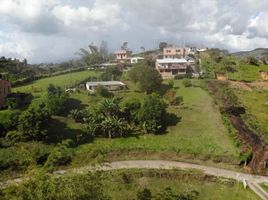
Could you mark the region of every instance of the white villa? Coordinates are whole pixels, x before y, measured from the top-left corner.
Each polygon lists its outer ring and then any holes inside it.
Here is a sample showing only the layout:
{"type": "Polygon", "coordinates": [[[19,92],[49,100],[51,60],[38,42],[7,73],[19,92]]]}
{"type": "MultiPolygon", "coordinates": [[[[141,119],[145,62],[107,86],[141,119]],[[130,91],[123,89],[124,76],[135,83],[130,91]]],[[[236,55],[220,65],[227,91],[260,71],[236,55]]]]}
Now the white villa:
{"type": "Polygon", "coordinates": [[[187,70],[188,62],[186,59],[182,58],[183,59],[173,58],[169,58],[167,59],[157,59],[155,65],[155,67],[161,75],[163,79],[171,79],[178,75],[185,75],[187,70]]]}

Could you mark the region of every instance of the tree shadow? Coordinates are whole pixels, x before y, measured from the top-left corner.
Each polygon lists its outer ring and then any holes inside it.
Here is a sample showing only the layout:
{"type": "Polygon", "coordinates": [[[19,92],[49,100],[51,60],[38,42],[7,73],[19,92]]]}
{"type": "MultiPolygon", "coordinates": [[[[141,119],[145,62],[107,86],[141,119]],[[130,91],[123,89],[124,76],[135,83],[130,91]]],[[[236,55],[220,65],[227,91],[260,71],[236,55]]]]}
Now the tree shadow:
{"type": "Polygon", "coordinates": [[[68,116],[71,110],[75,109],[80,110],[84,109],[88,106],[85,104],[83,104],[80,100],[72,98],[68,98],[66,102],[65,103],[65,108],[66,108],[62,114],[64,116],[68,116]]]}
{"type": "Polygon", "coordinates": [[[167,84],[161,84],[161,85],[158,90],[158,93],[162,96],[170,89],[172,88],[167,84]]]}
{"type": "Polygon", "coordinates": [[[73,142],[73,146],[77,146],[82,144],[89,143],[93,142],[94,139],[95,138],[85,133],[87,132],[81,129],[76,129],[68,127],[67,128],[67,124],[59,120],[54,118],[55,119],[52,119],[50,124],[48,128],[48,131],[49,135],[47,140],[45,141],[48,143],[52,144],[56,144],[62,141],[67,139],[71,139],[73,142]]]}
{"type": "Polygon", "coordinates": [[[166,113],[165,120],[165,125],[168,126],[173,126],[177,125],[177,123],[181,122],[182,118],[181,116],[177,116],[176,114],[172,113],[166,113]]]}

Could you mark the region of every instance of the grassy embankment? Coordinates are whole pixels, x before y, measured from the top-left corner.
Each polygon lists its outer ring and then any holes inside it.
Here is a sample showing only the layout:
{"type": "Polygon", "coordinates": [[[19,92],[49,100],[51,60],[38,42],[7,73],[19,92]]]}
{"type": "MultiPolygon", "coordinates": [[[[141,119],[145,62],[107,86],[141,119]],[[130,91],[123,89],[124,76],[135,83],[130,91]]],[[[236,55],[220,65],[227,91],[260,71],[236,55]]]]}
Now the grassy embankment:
{"type": "Polygon", "coordinates": [[[240,101],[242,102],[246,109],[246,114],[242,116],[246,123],[259,135],[268,142],[268,114],[267,110],[268,106],[268,98],[267,91],[266,91],[254,89],[252,91],[240,90],[235,90],[236,93],[240,101]]]}
{"type": "Polygon", "coordinates": [[[266,71],[268,70],[268,65],[260,64],[259,65],[259,66],[246,63],[245,61],[232,55],[226,56],[228,55],[222,56],[223,55],[216,57],[218,56],[213,55],[213,52],[203,52],[199,55],[202,61],[202,70],[206,73],[212,78],[214,77],[214,72],[218,72],[225,73],[230,80],[243,81],[247,81],[247,82],[260,80],[260,76],[259,72],[263,70],[266,71]]]}
{"type": "MultiPolygon", "coordinates": [[[[96,182],[96,178],[103,189],[103,194],[107,194],[113,199],[137,199],[137,193],[144,190],[145,188],[150,190],[152,197],[156,197],[159,193],[163,192],[166,188],[170,188],[173,194],[188,194],[192,192],[196,194],[196,200],[206,199],[211,200],[217,199],[218,200],[255,200],[260,199],[249,188],[245,189],[243,188],[242,184],[230,179],[220,179],[216,177],[206,175],[196,170],[163,170],[141,169],[118,170],[107,172],[101,172],[95,175],[97,177],[90,180],[96,182]]],[[[67,174],[64,178],[60,177],[58,179],[63,179],[62,182],[56,181],[52,177],[42,178],[42,176],[38,178],[32,178],[33,180],[30,187],[27,187],[27,183],[24,183],[24,186],[17,186],[20,188],[13,188],[14,192],[10,192],[10,187],[3,191],[3,197],[13,197],[17,195],[23,195],[31,194],[32,197],[39,197],[38,199],[46,198],[48,194],[52,196],[63,197],[60,199],[73,199],[72,196],[77,195],[77,191],[83,191],[83,194],[92,193],[92,189],[84,187],[84,182],[89,183],[89,179],[93,174],[89,175],[67,174]],[[58,182],[63,184],[55,184],[58,182]]]]}

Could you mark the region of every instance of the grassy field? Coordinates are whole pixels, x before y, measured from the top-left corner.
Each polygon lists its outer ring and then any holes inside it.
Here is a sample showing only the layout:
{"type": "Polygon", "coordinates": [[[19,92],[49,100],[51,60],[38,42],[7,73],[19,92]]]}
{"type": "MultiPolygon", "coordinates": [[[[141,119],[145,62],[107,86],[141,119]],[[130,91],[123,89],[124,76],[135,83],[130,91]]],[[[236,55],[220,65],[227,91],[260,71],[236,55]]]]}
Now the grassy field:
{"type": "MultiPolygon", "coordinates": [[[[255,89],[251,91],[240,90],[236,90],[236,93],[239,99],[243,104],[246,107],[247,113],[251,114],[249,119],[246,115],[244,117],[247,123],[251,123],[261,127],[266,134],[262,132],[262,136],[268,141],[268,111],[267,113],[268,105],[268,98],[267,91],[255,90],[255,89]]],[[[259,130],[258,133],[260,134],[259,130]]]]}
{"type": "MultiPolygon", "coordinates": [[[[131,151],[142,152],[171,152],[183,155],[184,154],[200,157],[203,159],[218,158],[227,162],[237,163],[239,153],[228,133],[227,129],[223,124],[218,108],[214,103],[208,93],[199,87],[190,87],[186,88],[182,86],[181,81],[175,81],[175,87],[177,87],[177,94],[184,97],[184,104],[181,106],[169,106],[168,111],[175,114],[182,119],[176,125],[169,127],[166,134],[158,135],[135,135],[127,138],[109,139],[95,139],[93,143],[85,144],[78,147],[77,149],[74,163],[86,162],[92,152],[119,152],[120,158],[124,158],[124,154],[131,151]]],[[[126,96],[135,96],[138,98],[143,98],[132,91],[127,91],[126,96]]],[[[131,157],[125,157],[125,159],[130,159],[135,155],[131,155],[131,157]]],[[[146,157],[146,154],[142,156],[146,157]]]]}
{"type": "Polygon", "coordinates": [[[262,79],[260,77],[260,76],[259,72],[263,70],[268,70],[268,65],[262,65],[258,66],[246,64],[244,64],[239,67],[237,72],[231,73],[232,72],[227,73],[229,79],[241,81],[254,81],[262,79]]]}
{"type": "Polygon", "coordinates": [[[137,192],[143,190],[144,188],[148,188],[154,196],[165,188],[170,187],[174,193],[183,193],[188,192],[194,190],[199,193],[197,200],[201,199],[212,200],[227,200],[225,199],[232,200],[255,200],[259,199],[251,190],[247,189],[248,190],[243,189],[242,184],[227,179],[223,180],[219,180],[213,177],[207,178],[207,180],[204,179],[204,175],[198,172],[190,171],[180,171],[176,170],[172,171],[158,170],[138,170],[124,171],[120,171],[107,173],[106,177],[107,175],[105,186],[108,190],[113,199],[135,199],[137,192]],[[127,178],[129,178],[130,182],[126,184],[122,178],[124,173],[127,178]]]}
{"type": "Polygon", "coordinates": [[[53,84],[64,88],[67,87],[72,87],[78,83],[76,82],[78,82],[89,77],[90,76],[97,76],[98,72],[92,71],[82,71],[80,72],[76,72],[62,75],[46,78],[35,81],[32,83],[28,85],[17,87],[13,89],[14,92],[18,91],[23,92],[30,92],[34,94],[44,92],[49,84],[53,84]]]}

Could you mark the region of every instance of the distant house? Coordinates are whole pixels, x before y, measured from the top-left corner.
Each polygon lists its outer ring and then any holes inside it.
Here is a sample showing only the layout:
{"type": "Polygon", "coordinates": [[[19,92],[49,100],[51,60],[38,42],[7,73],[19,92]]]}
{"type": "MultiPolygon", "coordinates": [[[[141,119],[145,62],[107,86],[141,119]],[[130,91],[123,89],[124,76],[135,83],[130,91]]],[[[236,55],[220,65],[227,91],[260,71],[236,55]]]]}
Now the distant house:
{"type": "Polygon", "coordinates": [[[5,100],[7,96],[11,93],[11,84],[10,82],[6,80],[0,79],[0,107],[4,105],[5,104],[5,100]]]}
{"type": "Polygon", "coordinates": [[[116,60],[119,61],[124,61],[128,59],[129,59],[130,56],[132,52],[127,50],[121,50],[117,51],[114,53],[116,57],[116,60]]]}
{"type": "Polygon", "coordinates": [[[195,51],[200,52],[204,52],[208,50],[208,48],[199,48],[195,51]]]}
{"type": "Polygon", "coordinates": [[[185,56],[186,56],[190,54],[195,54],[197,52],[197,48],[195,47],[188,47],[184,48],[185,50],[185,56]]]}
{"type": "Polygon", "coordinates": [[[169,58],[183,58],[188,55],[191,54],[195,54],[196,52],[196,48],[194,47],[177,47],[173,46],[171,47],[167,47],[163,49],[163,57],[164,59],[169,58]]]}
{"type": "Polygon", "coordinates": [[[186,59],[179,59],[175,58],[175,59],[170,58],[168,59],[157,59],[155,65],[155,67],[162,77],[164,79],[170,79],[174,78],[179,75],[185,75],[187,70],[188,62],[186,59]]]}
{"type": "Polygon", "coordinates": [[[164,59],[173,58],[177,58],[184,57],[185,55],[185,50],[184,48],[172,47],[167,47],[163,49],[163,57],[164,59]]]}
{"type": "Polygon", "coordinates": [[[95,82],[87,82],[86,85],[86,89],[89,91],[94,93],[95,92],[95,88],[100,85],[105,87],[106,88],[111,91],[115,91],[123,89],[126,87],[126,84],[122,83],[124,82],[116,81],[97,81],[95,82]]]}
{"type": "Polygon", "coordinates": [[[144,59],[143,57],[131,57],[130,59],[130,63],[133,64],[137,63],[141,60],[145,60],[144,59]]]}

